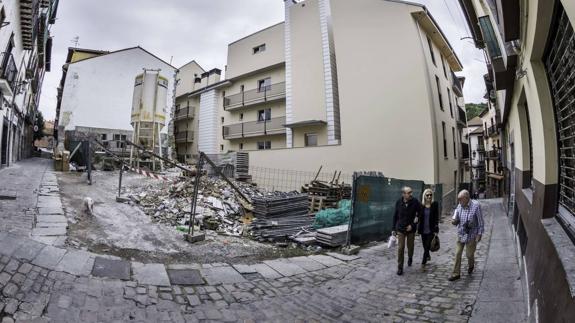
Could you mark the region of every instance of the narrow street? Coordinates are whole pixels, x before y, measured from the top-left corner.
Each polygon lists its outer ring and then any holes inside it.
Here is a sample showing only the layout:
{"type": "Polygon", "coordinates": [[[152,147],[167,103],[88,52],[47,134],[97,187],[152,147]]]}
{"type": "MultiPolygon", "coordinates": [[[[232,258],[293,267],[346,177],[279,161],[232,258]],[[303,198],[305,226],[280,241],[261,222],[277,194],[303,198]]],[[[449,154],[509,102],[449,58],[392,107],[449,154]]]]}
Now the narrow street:
{"type": "Polygon", "coordinates": [[[30,159],[0,171],[0,191],[2,195],[16,194],[16,199],[0,200],[1,225],[0,231],[0,289],[0,311],[17,321],[52,322],[194,322],[202,321],[287,322],[301,321],[442,322],[524,322],[527,308],[517,262],[516,251],[500,200],[483,200],[482,204],[486,225],[486,232],[476,254],[478,262],[473,276],[463,275],[461,280],[452,283],[447,281],[452,269],[455,235],[455,228],[444,220],[440,225],[442,246],[440,251],[432,254],[431,263],[424,272],[419,265],[422,250],[420,240],[416,240],[416,251],[413,267],[407,267],[404,276],[396,276],[395,249],[387,249],[385,242],[362,249],[357,256],[346,256],[336,253],[267,261],[243,265],[222,263],[145,264],[71,248],[58,247],[31,239],[38,192],[44,173],[51,168],[49,160],[30,159]]]}

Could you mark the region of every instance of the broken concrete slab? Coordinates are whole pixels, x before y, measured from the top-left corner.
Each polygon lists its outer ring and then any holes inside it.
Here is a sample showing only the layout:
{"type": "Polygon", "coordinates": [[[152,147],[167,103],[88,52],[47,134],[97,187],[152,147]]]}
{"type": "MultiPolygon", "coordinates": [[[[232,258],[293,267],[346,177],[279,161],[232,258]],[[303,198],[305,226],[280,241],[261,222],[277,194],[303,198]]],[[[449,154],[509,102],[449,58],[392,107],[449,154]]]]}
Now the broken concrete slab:
{"type": "Polygon", "coordinates": [[[314,260],[308,258],[304,256],[300,257],[294,257],[287,259],[286,260],[299,266],[307,271],[315,271],[320,270],[326,268],[326,266],[314,260]]]}
{"type": "Polygon", "coordinates": [[[38,207],[47,208],[62,208],[62,204],[59,196],[39,196],[38,199],[38,207]]]}
{"type": "Polygon", "coordinates": [[[66,253],[56,267],[55,270],[60,271],[66,272],[71,274],[80,276],[81,275],[86,276],[91,273],[95,258],[94,255],[88,252],[79,250],[74,250],[66,253]]]}
{"type": "Polygon", "coordinates": [[[196,269],[168,269],[167,271],[171,284],[176,285],[201,285],[205,284],[205,283],[200,273],[200,270],[196,269]]]}
{"type": "Polygon", "coordinates": [[[296,275],[306,273],[306,270],[292,262],[285,259],[277,259],[275,260],[264,261],[264,265],[265,264],[272,268],[279,273],[287,277],[296,275]]]}
{"type": "Polygon", "coordinates": [[[66,252],[65,249],[58,248],[51,246],[47,246],[41,250],[39,254],[30,262],[33,264],[50,270],[54,270],[66,252]]]}
{"type": "Polygon", "coordinates": [[[61,226],[63,227],[37,227],[32,230],[32,235],[41,236],[61,236],[66,235],[66,226],[61,226]]]}
{"type": "Polygon", "coordinates": [[[195,263],[190,263],[192,264],[167,264],[166,267],[168,269],[178,270],[193,269],[199,269],[203,267],[199,264],[195,263]]]}
{"type": "Polygon", "coordinates": [[[39,242],[32,240],[28,239],[23,242],[17,250],[13,253],[12,257],[19,259],[24,259],[30,261],[36,257],[36,256],[47,246],[39,242]]]}
{"type": "Polygon", "coordinates": [[[132,262],[132,266],[134,279],[138,281],[141,284],[145,284],[161,286],[171,286],[170,281],[167,273],[165,268],[163,264],[145,264],[136,262],[132,262]]]}
{"type": "Polygon", "coordinates": [[[121,260],[109,259],[101,257],[96,257],[94,263],[92,271],[92,275],[98,277],[110,278],[114,279],[129,280],[130,278],[131,265],[129,261],[121,260]]]}
{"type": "Polygon", "coordinates": [[[36,224],[36,228],[67,228],[68,226],[68,224],[67,223],[55,222],[37,222],[36,224]]]}
{"type": "Polygon", "coordinates": [[[318,262],[328,267],[336,266],[337,265],[344,264],[344,262],[336,258],[324,255],[312,255],[307,257],[318,262]]]}
{"type": "Polygon", "coordinates": [[[230,284],[244,282],[247,280],[231,266],[223,266],[219,267],[205,268],[201,269],[201,273],[204,278],[208,284],[213,285],[230,284]]]}
{"type": "Polygon", "coordinates": [[[331,252],[325,253],[330,256],[338,259],[344,261],[352,261],[361,258],[360,256],[350,255],[346,255],[333,252],[331,252]]]}

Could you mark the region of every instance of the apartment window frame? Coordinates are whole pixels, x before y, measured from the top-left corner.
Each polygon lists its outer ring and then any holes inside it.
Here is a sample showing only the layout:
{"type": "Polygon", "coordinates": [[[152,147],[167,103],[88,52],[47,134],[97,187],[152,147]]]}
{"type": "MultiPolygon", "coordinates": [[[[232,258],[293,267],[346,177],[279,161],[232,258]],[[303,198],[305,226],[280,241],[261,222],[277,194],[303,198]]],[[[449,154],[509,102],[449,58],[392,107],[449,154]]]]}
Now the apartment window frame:
{"type": "Polygon", "coordinates": [[[443,111],[444,111],[443,99],[441,91],[440,79],[439,78],[437,75],[435,75],[437,91],[438,91],[438,95],[440,110],[443,111]]]}
{"type": "Polygon", "coordinates": [[[239,150],[243,150],[244,148],[244,143],[242,142],[243,143],[239,143],[239,150]]]}
{"type": "Polygon", "coordinates": [[[437,66],[435,55],[433,47],[433,44],[431,39],[428,35],[427,38],[427,40],[429,48],[431,58],[434,65],[437,66]]]}
{"type": "Polygon", "coordinates": [[[243,121],[244,117],[244,115],[245,114],[241,113],[239,115],[239,121],[243,121]]]}
{"type": "Polygon", "coordinates": [[[267,109],[258,110],[257,115],[257,123],[269,121],[271,120],[271,108],[265,108],[267,109]]]}
{"type": "Polygon", "coordinates": [[[445,64],[445,59],[442,54],[441,56],[440,54],[440,60],[441,58],[443,72],[446,79],[449,80],[447,73],[447,72],[445,64]]]}
{"type": "Polygon", "coordinates": [[[264,44],[261,44],[252,48],[252,54],[254,55],[262,53],[266,51],[266,43],[262,43],[264,44]]]}
{"type": "Polygon", "coordinates": [[[304,136],[304,143],[305,147],[317,147],[318,145],[318,134],[316,133],[305,133],[304,136]],[[312,138],[314,139],[310,141],[310,138],[312,138]]]}
{"type": "Polygon", "coordinates": [[[443,120],[442,122],[442,131],[443,145],[444,155],[444,159],[448,159],[448,153],[446,135],[446,124],[443,120]]]}
{"type": "Polygon", "coordinates": [[[269,91],[271,90],[271,77],[266,77],[266,78],[258,80],[257,83],[257,89],[259,93],[269,91]]]}
{"type": "Polygon", "coordinates": [[[265,141],[258,141],[257,144],[257,149],[260,150],[270,150],[271,148],[271,141],[267,140],[265,141]]]}

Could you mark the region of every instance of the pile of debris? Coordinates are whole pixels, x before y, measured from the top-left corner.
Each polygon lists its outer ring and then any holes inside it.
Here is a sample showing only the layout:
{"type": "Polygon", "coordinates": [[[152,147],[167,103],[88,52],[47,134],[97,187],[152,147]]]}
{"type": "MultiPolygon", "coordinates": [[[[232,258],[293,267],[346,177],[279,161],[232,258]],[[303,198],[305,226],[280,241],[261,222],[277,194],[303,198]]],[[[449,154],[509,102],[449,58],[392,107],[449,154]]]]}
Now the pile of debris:
{"type": "MultiPolygon", "coordinates": [[[[172,226],[185,226],[189,225],[191,210],[191,205],[194,187],[195,177],[181,178],[177,181],[168,185],[155,182],[148,185],[134,188],[127,194],[133,204],[138,204],[142,209],[154,222],[166,224],[172,226]]],[[[200,178],[195,220],[197,225],[226,234],[237,236],[242,235],[244,228],[241,218],[244,214],[241,202],[226,182],[217,178],[204,176],[200,178]]],[[[263,194],[246,184],[240,185],[249,197],[263,194]]]]}
{"type": "Polygon", "coordinates": [[[261,241],[276,241],[285,240],[301,232],[306,232],[312,230],[313,218],[308,215],[308,194],[303,194],[296,192],[285,193],[279,192],[273,192],[264,196],[252,198],[254,209],[254,215],[256,218],[250,226],[252,236],[261,241]]]}

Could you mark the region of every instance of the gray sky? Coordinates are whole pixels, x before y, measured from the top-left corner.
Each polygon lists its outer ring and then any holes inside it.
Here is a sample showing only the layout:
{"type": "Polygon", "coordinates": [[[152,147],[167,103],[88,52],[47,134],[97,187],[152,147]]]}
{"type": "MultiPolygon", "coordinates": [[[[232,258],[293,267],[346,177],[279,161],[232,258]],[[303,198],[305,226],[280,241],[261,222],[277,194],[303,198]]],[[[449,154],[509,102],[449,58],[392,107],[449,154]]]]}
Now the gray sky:
{"type": "MultiPolygon", "coordinates": [[[[47,120],[53,119],[55,114],[57,88],[61,75],[61,67],[65,61],[68,47],[73,46],[72,38],[79,36],[78,47],[103,50],[116,50],[139,45],[163,59],[178,67],[194,59],[206,69],[217,67],[223,69],[226,62],[227,44],[235,40],[276,23],[283,21],[283,0],[118,0],[67,0],[60,2],[56,24],[51,28],[54,39],[52,61],[52,72],[46,74],[43,85],[40,109],[47,120]]],[[[482,77],[486,70],[483,54],[475,48],[471,40],[459,40],[469,35],[457,0],[412,0],[426,5],[448,38],[464,66],[464,71],[459,74],[467,78],[464,89],[466,102],[482,102],[485,89],[482,77]]]]}

